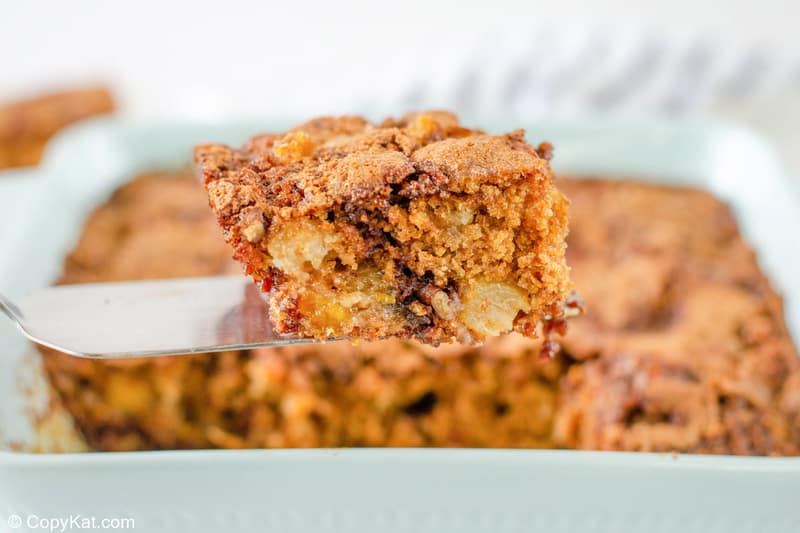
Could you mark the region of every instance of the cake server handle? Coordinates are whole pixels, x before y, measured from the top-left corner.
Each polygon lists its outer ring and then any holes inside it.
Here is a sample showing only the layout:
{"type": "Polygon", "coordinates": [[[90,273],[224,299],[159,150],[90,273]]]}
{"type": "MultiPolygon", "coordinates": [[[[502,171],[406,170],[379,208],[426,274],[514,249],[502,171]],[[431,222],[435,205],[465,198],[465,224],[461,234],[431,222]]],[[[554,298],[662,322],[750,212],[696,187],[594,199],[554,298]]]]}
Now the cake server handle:
{"type": "Polygon", "coordinates": [[[6,316],[12,320],[18,327],[22,328],[22,323],[21,312],[18,307],[1,293],[0,294],[0,308],[6,316]]]}

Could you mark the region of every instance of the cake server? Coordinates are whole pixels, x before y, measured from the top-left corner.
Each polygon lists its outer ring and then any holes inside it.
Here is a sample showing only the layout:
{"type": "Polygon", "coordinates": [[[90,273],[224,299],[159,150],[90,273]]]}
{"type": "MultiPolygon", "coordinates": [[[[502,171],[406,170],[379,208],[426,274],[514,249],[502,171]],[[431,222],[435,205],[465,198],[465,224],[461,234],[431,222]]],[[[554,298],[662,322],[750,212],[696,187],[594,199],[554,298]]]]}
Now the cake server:
{"type": "Polygon", "coordinates": [[[0,294],[0,308],[31,341],[75,356],[101,359],[199,353],[315,342],[311,339],[284,338],[276,334],[270,326],[266,303],[253,281],[242,275],[213,277],[54,286],[34,291],[14,302],[0,294]]]}
{"type": "MultiPolygon", "coordinates": [[[[268,308],[263,294],[251,279],[243,276],[210,277],[52,286],[34,291],[15,302],[0,294],[0,310],[12,320],[26,337],[36,343],[74,356],[97,359],[107,359],[189,354],[323,342],[315,339],[286,337],[274,332],[268,318],[268,308]]],[[[580,310],[566,307],[566,317],[580,315],[580,310]]]]}

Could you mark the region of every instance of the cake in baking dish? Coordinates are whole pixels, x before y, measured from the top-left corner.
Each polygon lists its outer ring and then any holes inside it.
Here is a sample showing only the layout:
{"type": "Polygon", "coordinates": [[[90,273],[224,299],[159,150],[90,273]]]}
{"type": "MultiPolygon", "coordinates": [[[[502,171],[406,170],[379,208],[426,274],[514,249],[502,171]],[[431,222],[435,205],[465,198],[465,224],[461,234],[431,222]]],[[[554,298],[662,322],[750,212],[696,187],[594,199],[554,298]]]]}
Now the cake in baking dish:
{"type": "MultiPolygon", "coordinates": [[[[549,448],[770,455],[800,455],[800,362],[784,323],[781,300],[759,269],[728,208],[706,192],[620,180],[564,178],[557,185],[571,201],[571,228],[567,253],[576,286],[585,298],[586,316],[573,319],[559,356],[541,363],[536,357],[542,342],[516,335],[494,338],[480,347],[452,345],[437,348],[396,339],[356,344],[338,343],[136,360],[95,361],[42,350],[48,377],[91,447],[101,450],[347,446],[443,446],[549,448]]],[[[221,274],[238,271],[212,217],[201,185],[189,175],[160,173],[141,176],[123,186],[88,218],[80,240],[66,260],[61,283],[221,274]]]]}

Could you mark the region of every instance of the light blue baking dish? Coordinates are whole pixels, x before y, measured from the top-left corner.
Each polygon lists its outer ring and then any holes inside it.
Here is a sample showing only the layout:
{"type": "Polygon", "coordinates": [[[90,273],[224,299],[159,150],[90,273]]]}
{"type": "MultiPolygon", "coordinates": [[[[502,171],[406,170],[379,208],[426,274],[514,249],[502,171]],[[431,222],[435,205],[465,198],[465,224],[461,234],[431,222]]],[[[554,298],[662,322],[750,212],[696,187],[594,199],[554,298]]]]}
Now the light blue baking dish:
{"type": "MultiPolygon", "coordinates": [[[[5,449],[0,452],[0,530],[29,531],[59,523],[49,519],[131,518],[137,531],[269,531],[292,532],[352,531],[521,531],[566,532],[625,531],[738,532],[800,531],[800,458],[757,458],[564,451],[410,449],[191,451],[116,453],[29,453],[11,450],[35,446],[45,450],[65,448],[58,433],[44,437],[32,430],[31,417],[46,401],[46,392],[29,347],[7,322],[0,321],[0,437],[5,449]]],[[[771,150],[759,137],[737,128],[711,124],[648,119],[624,120],[597,118],[526,124],[530,141],[549,139],[556,145],[555,167],[562,172],[624,176],[704,187],[732,204],[746,237],[755,245],[763,266],[786,299],[787,318],[796,339],[800,333],[800,240],[800,205],[771,150]]],[[[187,165],[192,144],[213,139],[236,144],[256,131],[281,130],[289,121],[268,119],[247,124],[135,124],[107,119],[69,129],[51,144],[40,169],[0,173],[0,288],[12,296],[53,281],[89,210],[125,179],[142,170],[187,165]]],[[[516,128],[520,123],[474,120],[469,123],[495,131],[516,128]]]]}

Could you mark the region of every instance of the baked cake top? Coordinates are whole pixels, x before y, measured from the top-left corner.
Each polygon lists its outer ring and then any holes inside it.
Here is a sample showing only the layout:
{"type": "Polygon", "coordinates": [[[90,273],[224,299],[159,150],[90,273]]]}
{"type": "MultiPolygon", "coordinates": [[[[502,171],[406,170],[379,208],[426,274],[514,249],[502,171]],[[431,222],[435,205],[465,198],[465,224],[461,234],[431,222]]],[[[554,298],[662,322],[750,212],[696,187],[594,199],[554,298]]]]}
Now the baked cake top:
{"type": "Polygon", "coordinates": [[[270,216],[286,218],[324,212],[335,205],[350,209],[387,209],[391,202],[437,193],[472,194],[479,192],[482,185],[494,185],[503,188],[530,176],[543,181],[553,180],[547,161],[551,148],[545,143],[535,150],[525,142],[523,129],[504,135],[493,135],[461,127],[456,116],[445,112],[430,112],[425,114],[409,114],[399,120],[388,120],[376,126],[359,117],[321,118],[303,124],[282,135],[263,135],[253,138],[240,150],[217,144],[202,145],[196,149],[195,158],[207,182],[211,204],[222,217],[252,205],[270,216]]]}

